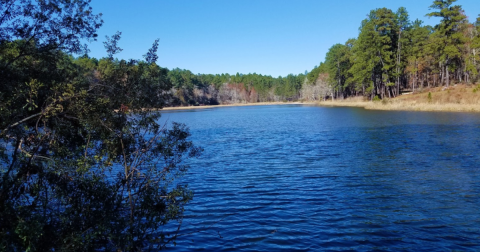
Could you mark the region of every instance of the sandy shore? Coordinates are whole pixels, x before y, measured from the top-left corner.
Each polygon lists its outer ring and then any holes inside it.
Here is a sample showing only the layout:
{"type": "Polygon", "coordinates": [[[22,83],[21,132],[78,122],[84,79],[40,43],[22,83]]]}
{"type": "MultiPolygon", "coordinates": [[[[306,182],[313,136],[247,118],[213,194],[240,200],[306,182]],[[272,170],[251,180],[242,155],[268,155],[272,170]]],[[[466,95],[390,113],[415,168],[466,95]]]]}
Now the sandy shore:
{"type": "Polygon", "coordinates": [[[299,102],[260,102],[258,103],[240,103],[236,104],[216,105],[196,106],[190,106],[170,107],[165,107],[161,110],[179,110],[198,109],[219,108],[224,107],[228,107],[249,106],[256,106],[277,105],[290,105],[309,104],[314,105],[317,103],[311,102],[303,102],[305,103],[299,102]]]}

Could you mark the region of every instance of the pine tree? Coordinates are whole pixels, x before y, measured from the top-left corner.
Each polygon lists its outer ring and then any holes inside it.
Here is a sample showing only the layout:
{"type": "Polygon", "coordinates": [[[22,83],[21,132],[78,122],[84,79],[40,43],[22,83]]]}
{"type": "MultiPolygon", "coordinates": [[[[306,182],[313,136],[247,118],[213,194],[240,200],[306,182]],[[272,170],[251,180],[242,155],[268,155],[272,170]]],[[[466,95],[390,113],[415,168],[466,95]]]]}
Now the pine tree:
{"type": "Polygon", "coordinates": [[[479,16],[476,20],[475,26],[473,30],[473,34],[474,36],[472,40],[472,46],[471,44],[473,57],[473,62],[475,73],[477,73],[478,74],[480,66],[479,64],[480,60],[480,54],[479,56],[480,46],[480,14],[479,16]]]}
{"type": "Polygon", "coordinates": [[[396,20],[396,15],[390,9],[384,8],[380,9],[372,10],[369,15],[369,18],[364,20],[360,29],[361,31],[353,49],[354,54],[353,61],[353,65],[350,71],[353,76],[353,80],[362,85],[369,85],[366,91],[372,94],[372,99],[376,94],[383,98],[387,92],[390,97],[392,89],[391,88],[394,84],[395,70],[394,72],[395,60],[395,55],[398,37],[398,28],[396,20]]]}
{"type": "Polygon", "coordinates": [[[464,36],[460,31],[460,27],[463,22],[465,22],[466,17],[462,13],[461,6],[457,5],[451,6],[457,0],[437,0],[430,6],[430,8],[439,10],[432,12],[426,15],[432,17],[441,17],[442,19],[440,23],[435,28],[436,35],[439,41],[440,59],[443,63],[445,74],[445,80],[446,86],[449,86],[450,79],[449,74],[451,70],[455,70],[455,62],[460,61],[461,54],[460,51],[460,47],[464,42],[464,36]]]}
{"type": "Polygon", "coordinates": [[[399,95],[400,93],[400,78],[405,67],[402,61],[402,47],[406,40],[405,36],[402,36],[404,31],[408,29],[410,25],[409,16],[407,11],[405,7],[400,7],[397,11],[396,15],[397,19],[398,32],[398,36],[396,60],[396,84],[395,95],[399,95]]]}
{"type": "Polygon", "coordinates": [[[423,74],[422,71],[425,65],[426,52],[425,48],[430,34],[428,27],[422,26],[423,22],[417,19],[413,23],[411,27],[407,32],[406,37],[408,38],[407,49],[408,49],[406,54],[408,63],[406,68],[407,72],[411,74],[412,80],[412,87],[414,91],[417,86],[419,78],[420,80],[419,74],[423,74]]]}

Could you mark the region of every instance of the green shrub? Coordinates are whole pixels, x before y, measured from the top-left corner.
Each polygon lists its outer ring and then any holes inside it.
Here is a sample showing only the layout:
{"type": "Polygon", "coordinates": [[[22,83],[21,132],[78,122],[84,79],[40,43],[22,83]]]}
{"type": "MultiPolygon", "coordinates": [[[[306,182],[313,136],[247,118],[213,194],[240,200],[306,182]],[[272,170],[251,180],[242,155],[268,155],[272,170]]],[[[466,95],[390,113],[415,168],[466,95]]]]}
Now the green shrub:
{"type": "Polygon", "coordinates": [[[473,89],[473,93],[475,93],[479,91],[480,89],[480,84],[478,85],[473,89]]]}

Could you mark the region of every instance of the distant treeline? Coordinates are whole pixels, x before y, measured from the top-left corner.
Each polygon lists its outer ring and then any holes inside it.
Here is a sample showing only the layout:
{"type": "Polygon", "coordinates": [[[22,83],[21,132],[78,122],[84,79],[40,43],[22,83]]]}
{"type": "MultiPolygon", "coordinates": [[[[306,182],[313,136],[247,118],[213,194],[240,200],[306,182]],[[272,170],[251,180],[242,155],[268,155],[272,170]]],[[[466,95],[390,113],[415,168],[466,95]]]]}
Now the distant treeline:
{"type": "MultiPolygon", "coordinates": [[[[473,24],[469,23],[461,6],[452,4],[457,0],[434,1],[431,7],[432,12],[426,16],[442,18],[436,26],[425,26],[421,20],[410,21],[407,9],[401,7],[395,12],[386,8],[373,9],[361,23],[358,37],[347,40],[344,44],[335,44],[328,51],[325,60],[308,72],[301,74],[275,77],[253,73],[245,74],[195,74],[188,70],[176,68],[170,70],[157,66],[162,76],[162,81],[171,89],[161,96],[167,97],[164,102],[164,106],[189,106],[283,101],[315,101],[329,99],[341,99],[353,96],[363,96],[369,99],[380,99],[398,96],[401,92],[456,83],[474,83],[479,80],[480,60],[480,15],[473,24]]],[[[96,59],[85,56],[73,60],[95,73],[95,77],[101,80],[103,75],[108,69],[107,64],[112,64],[119,67],[133,63],[122,60],[96,59]]]]}
{"type": "Polygon", "coordinates": [[[474,83],[479,80],[480,60],[480,15],[473,24],[469,22],[461,6],[452,4],[457,0],[433,1],[430,7],[432,12],[427,14],[428,17],[439,17],[441,22],[433,27],[424,25],[421,20],[410,21],[407,9],[401,7],[395,12],[386,8],[373,9],[361,23],[358,37],[350,39],[343,44],[335,44],[329,49],[324,62],[303,74],[274,77],[257,74],[193,74],[191,71],[177,68],[166,71],[167,79],[171,82],[170,99],[166,102],[166,106],[197,105],[206,105],[279,101],[341,99],[352,96],[364,96],[370,99],[394,97],[406,90],[413,91],[420,88],[437,86],[460,82],[465,83],[474,83]]]}

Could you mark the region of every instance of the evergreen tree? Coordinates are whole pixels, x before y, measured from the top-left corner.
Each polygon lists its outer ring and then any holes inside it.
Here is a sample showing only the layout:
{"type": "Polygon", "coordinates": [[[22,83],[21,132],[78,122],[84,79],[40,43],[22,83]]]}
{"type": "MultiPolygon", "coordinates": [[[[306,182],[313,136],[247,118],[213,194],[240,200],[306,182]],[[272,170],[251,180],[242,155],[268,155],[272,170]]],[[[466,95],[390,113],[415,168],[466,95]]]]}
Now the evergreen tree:
{"type": "Polygon", "coordinates": [[[339,94],[342,94],[342,99],[351,92],[350,88],[346,85],[349,74],[348,70],[350,69],[351,65],[350,56],[351,58],[351,47],[346,45],[336,44],[329,49],[326,56],[325,63],[329,77],[333,90],[339,92],[339,94]]]}
{"type": "Polygon", "coordinates": [[[480,70],[480,24],[480,15],[478,16],[476,20],[472,34],[473,34],[472,43],[472,52],[473,56],[472,59],[473,63],[473,67],[472,72],[474,72],[474,74],[478,76],[478,74],[480,70]]]}
{"type": "Polygon", "coordinates": [[[457,0],[436,0],[429,8],[439,10],[426,15],[430,17],[438,17],[442,18],[440,23],[435,28],[435,35],[439,43],[440,59],[445,72],[444,77],[446,86],[449,86],[450,78],[450,72],[455,69],[455,63],[461,60],[460,46],[464,43],[464,37],[460,30],[461,24],[465,22],[466,18],[462,11],[461,6],[457,5],[451,5],[457,0]]]}
{"type": "Polygon", "coordinates": [[[419,73],[421,73],[425,65],[426,54],[427,50],[425,49],[430,33],[429,28],[422,25],[423,22],[417,19],[413,23],[410,29],[406,33],[406,38],[408,38],[408,42],[406,43],[407,66],[406,70],[410,74],[412,81],[412,89],[415,90],[419,79],[419,73]]]}
{"type": "Polygon", "coordinates": [[[353,49],[353,65],[350,72],[353,76],[353,80],[359,84],[365,89],[365,85],[368,86],[365,92],[371,93],[372,100],[375,95],[379,95],[382,99],[386,93],[390,96],[392,91],[391,87],[394,86],[394,75],[395,57],[398,35],[398,29],[396,19],[396,15],[389,9],[383,8],[370,11],[369,18],[363,21],[360,30],[359,37],[353,49]]]}
{"type": "Polygon", "coordinates": [[[96,30],[101,22],[88,5],[89,1],[33,1],[0,1],[0,114],[0,251],[137,251],[148,248],[156,251],[175,239],[177,229],[166,233],[162,228],[168,222],[182,219],[185,204],[192,198],[192,192],[184,185],[176,184],[174,179],[184,173],[187,167],[181,163],[186,158],[195,156],[202,151],[189,141],[189,132],[185,125],[175,124],[168,128],[158,122],[160,115],[157,109],[164,105],[166,92],[171,88],[166,69],[157,66],[154,62],[115,60],[109,57],[98,61],[87,57],[76,59],[66,53],[79,52],[81,39],[95,39],[96,30]]]}
{"type": "Polygon", "coordinates": [[[405,7],[401,7],[397,10],[396,14],[398,31],[398,37],[396,59],[396,83],[395,96],[400,94],[400,79],[402,74],[405,67],[405,65],[403,61],[402,62],[402,58],[404,58],[402,54],[402,48],[403,44],[408,40],[403,36],[402,36],[404,31],[408,29],[410,25],[409,16],[407,11],[405,7]]]}

